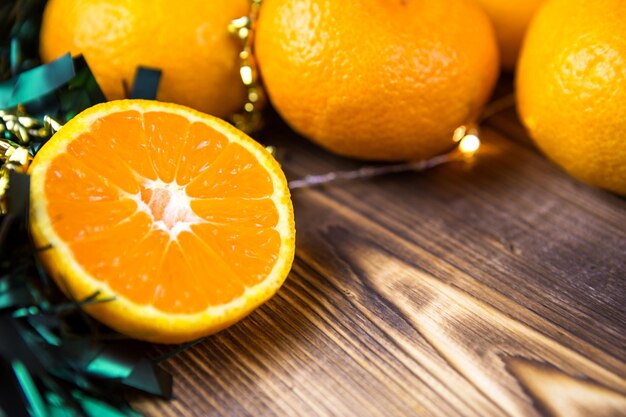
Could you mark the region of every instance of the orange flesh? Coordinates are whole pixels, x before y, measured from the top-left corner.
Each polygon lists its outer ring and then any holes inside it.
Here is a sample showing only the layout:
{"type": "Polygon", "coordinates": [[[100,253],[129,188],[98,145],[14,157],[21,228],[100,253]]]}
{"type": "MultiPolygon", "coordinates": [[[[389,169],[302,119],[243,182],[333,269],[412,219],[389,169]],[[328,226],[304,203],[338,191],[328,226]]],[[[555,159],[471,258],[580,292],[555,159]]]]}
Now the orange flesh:
{"type": "Polygon", "coordinates": [[[96,121],[89,130],[70,143],[65,154],[56,156],[46,174],[47,209],[56,232],[70,247],[77,262],[95,279],[106,282],[114,292],[138,304],[149,304],[164,312],[190,314],[204,311],[207,307],[226,303],[241,295],[245,289],[262,281],[270,272],[278,257],[281,241],[277,230],[278,212],[271,198],[273,187],[271,178],[254,156],[240,145],[230,142],[226,136],[201,122],[190,123],[185,117],[164,112],[126,111],[109,115],[96,121]]]}

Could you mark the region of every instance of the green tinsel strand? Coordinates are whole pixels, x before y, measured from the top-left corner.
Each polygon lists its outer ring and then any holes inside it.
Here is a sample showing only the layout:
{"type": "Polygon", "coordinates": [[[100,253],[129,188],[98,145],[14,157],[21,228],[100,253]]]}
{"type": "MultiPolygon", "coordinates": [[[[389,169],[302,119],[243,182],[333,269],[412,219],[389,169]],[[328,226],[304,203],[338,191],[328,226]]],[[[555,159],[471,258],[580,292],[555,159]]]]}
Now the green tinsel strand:
{"type": "Polygon", "coordinates": [[[13,173],[8,197],[9,213],[0,223],[0,336],[0,366],[3,388],[0,392],[0,415],[37,417],[58,416],[115,417],[127,416],[138,417],[138,413],[130,408],[124,394],[130,389],[167,398],[171,395],[171,377],[145,356],[148,345],[130,340],[119,340],[119,335],[103,327],[82,313],[81,309],[86,303],[109,302],[96,294],[84,300],[68,300],[38,266],[36,252],[28,238],[27,225],[29,191],[27,175],[13,173]]]}

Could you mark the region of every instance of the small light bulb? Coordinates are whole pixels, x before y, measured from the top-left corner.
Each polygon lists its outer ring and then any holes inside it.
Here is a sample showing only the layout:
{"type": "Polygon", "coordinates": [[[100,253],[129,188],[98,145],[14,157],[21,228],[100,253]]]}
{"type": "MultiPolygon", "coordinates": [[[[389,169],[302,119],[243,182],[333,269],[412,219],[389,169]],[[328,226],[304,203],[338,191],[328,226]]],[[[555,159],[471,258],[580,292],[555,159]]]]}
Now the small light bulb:
{"type": "Polygon", "coordinates": [[[455,130],[453,134],[453,140],[458,143],[460,140],[464,138],[467,132],[467,127],[463,125],[461,126],[460,126],[456,129],[455,130]]]}
{"type": "Polygon", "coordinates": [[[471,134],[464,136],[461,140],[459,144],[459,150],[466,156],[470,156],[476,152],[480,147],[480,139],[476,135],[471,134]]]}
{"type": "Polygon", "coordinates": [[[253,82],[253,75],[252,68],[249,66],[242,66],[240,69],[240,75],[244,84],[244,85],[248,86],[252,84],[253,82]]]}

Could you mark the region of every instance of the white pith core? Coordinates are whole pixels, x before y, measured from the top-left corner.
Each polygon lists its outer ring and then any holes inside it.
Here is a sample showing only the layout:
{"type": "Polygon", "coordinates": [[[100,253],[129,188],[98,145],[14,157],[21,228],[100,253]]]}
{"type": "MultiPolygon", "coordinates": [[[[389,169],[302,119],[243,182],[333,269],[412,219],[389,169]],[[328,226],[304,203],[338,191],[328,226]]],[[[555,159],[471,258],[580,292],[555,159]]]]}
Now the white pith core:
{"type": "Polygon", "coordinates": [[[159,179],[155,180],[145,179],[142,188],[142,192],[136,194],[131,197],[137,204],[139,210],[147,213],[151,218],[153,222],[153,229],[168,232],[172,240],[176,238],[181,231],[191,231],[190,226],[196,224],[203,222],[203,219],[196,215],[191,208],[190,202],[192,200],[187,194],[184,186],[180,186],[176,182],[166,183],[159,179]]]}

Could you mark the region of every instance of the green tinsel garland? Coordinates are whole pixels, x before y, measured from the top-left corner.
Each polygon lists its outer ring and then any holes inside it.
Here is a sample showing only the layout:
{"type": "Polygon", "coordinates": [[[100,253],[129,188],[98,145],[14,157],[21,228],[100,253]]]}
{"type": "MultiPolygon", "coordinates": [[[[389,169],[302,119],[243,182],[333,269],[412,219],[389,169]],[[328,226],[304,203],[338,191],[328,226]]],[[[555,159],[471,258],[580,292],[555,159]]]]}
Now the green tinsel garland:
{"type": "MultiPolygon", "coordinates": [[[[83,300],[73,300],[66,298],[45,273],[38,260],[37,253],[47,249],[33,247],[28,231],[29,177],[12,171],[6,198],[8,213],[0,219],[0,378],[2,382],[0,393],[0,417],[54,417],[92,416],[96,417],[140,416],[128,404],[125,395],[129,390],[170,398],[172,377],[145,355],[149,345],[130,340],[100,325],[83,312],[82,307],[87,304],[109,301],[95,294],[83,300]]],[[[80,57],[72,58],[68,55],[46,65],[38,65],[37,46],[44,0],[26,0],[8,1],[0,0],[0,109],[7,114],[26,112],[31,119],[43,123],[43,116],[51,116],[63,123],[85,108],[105,100],[85,61],[80,57]]],[[[140,69],[132,89],[134,97],[154,98],[160,74],[155,70],[140,69]]],[[[29,135],[28,141],[18,137],[4,124],[1,137],[9,144],[27,146],[32,156],[47,139],[47,135],[29,135]]]]}
{"type": "Polygon", "coordinates": [[[0,229],[0,372],[4,387],[0,392],[0,408],[5,416],[18,417],[77,416],[110,417],[140,415],[129,407],[124,395],[128,388],[167,398],[171,395],[171,377],[145,356],[148,345],[130,340],[99,325],[82,311],[82,306],[91,303],[108,302],[95,294],[83,300],[68,300],[47,276],[37,259],[36,253],[47,248],[34,248],[28,236],[27,221],[29,190],[29,177],[21,174],[11,174],[11,186],[7,200],[9,204],[9,214],[3,218],[0,229]]]}

